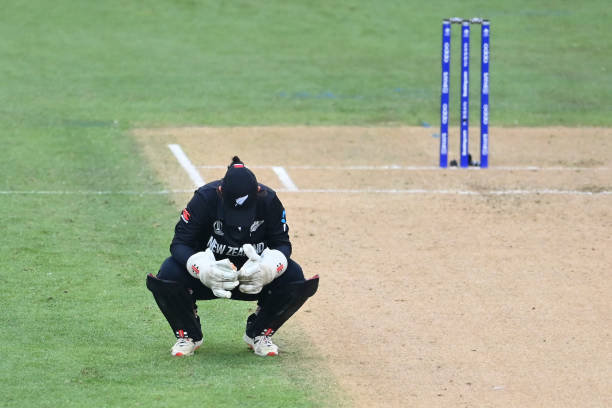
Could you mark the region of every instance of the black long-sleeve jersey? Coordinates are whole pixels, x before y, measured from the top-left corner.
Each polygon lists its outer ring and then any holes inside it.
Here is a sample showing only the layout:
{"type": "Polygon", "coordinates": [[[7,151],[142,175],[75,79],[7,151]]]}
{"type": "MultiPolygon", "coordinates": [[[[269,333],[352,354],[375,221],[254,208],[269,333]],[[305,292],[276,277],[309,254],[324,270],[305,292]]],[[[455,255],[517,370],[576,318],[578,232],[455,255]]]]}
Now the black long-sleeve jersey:
{"type": "Polygon", "coordinates": [[[180,219],[176,225],[174,237],[170,246],[170,251],[175,260],[185,266],[189,257],[197,252],[210,248],[218,261],[227,257],[239,269],[247,259],[242,250],[242,244],[251,243],[259,254],[267,247],[281,251],[289,259],[292,250],[288,232],[289,228],[286,222],[285,210],[274,190],[260,183],[256,204],[256,217],[251,226],[242,228],[225,225],[220,209],[223,204],[218,188],[222,180],[217,180],[200,187],[180,215],[180,219]]]}

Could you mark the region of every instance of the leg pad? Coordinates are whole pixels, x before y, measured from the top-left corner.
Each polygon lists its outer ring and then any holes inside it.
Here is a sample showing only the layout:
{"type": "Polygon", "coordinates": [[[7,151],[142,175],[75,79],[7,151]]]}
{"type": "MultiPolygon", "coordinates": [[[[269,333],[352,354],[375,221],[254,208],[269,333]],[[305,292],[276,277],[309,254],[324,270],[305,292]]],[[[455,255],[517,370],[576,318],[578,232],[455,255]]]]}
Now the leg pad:
{"type": "Polygon", "coordinates": [[[263,301],[257,314],[248,317],[246,333],[251,339],[265,331],[269,336],[280,328],[299,308],[301,308],[308,298],[315,294],[318,288],[319,279],[318,275],[310,279],[295,282],[291,282],[279,288],[271,289],[263,301]]]}
{"type": "Polygon", "coordinates": [[[193,297],[182,283],[160,279],[151,274],[147,276],[146,286],[152,293],[158,306],[170,325],[176,337],[188,337],[197,342],[203,338],[199,319],[196,313],[193,297]]]}

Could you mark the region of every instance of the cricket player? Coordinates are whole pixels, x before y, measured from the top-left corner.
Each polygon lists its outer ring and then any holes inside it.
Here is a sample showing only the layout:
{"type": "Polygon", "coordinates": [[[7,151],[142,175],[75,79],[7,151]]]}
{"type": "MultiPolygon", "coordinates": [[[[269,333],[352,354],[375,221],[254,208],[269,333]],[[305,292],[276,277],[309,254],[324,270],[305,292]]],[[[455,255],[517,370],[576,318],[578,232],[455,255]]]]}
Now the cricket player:
{"type": "Polygon", "coordinates": [[[285,210],[274,190],[257,182],[256,175],[235,155],[223,178],[207,184],[196,190],[192,198],[180,215],[170,247],[171,256],[163,262],[157,275],[147,275],[147,285],[177,339],[171,350],[172,356],[190,356],[203,342],[203,335],[197,310],[196,300],[231,299],[257,302],[257,310],[247,318],[244,340],[257,356],[276,356],[279,352],[271,337],[318,289],[318,276],[306,280],[300,265],[291,258],[291,245],[285,210]]]}

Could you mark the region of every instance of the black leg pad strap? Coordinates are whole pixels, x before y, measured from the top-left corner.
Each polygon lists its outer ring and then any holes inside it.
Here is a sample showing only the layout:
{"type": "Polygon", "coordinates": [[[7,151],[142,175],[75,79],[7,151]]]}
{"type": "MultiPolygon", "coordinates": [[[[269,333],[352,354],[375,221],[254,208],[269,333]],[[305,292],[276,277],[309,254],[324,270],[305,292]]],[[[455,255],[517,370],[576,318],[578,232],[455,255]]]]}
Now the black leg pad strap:
{"type": "Polygon", "coordinates": [[[247,335],[252,338],[265,332],[270,335],[280,328],[297,310],[301,308],[308,298],[315,294],[318,288],[319,278],[317,275],[310,279],[296,282],[292,282],[278,289],[271,289],[272,293],[268,294],[255,318],[247,322],[247,335]],[[278,293],[273,292],[278,291],[278,293]]]}
{"type": "Polygon", "coordinates": [[[147,287],[152,293],[158,306],[170,325],[176,337],[189,337],[198,342],[203,337],[199,321],[194,309],[194,302],[192,297],[184,285],[178,282],[159,279],[152,274],[148,274],[146,284],[147,287]]]}

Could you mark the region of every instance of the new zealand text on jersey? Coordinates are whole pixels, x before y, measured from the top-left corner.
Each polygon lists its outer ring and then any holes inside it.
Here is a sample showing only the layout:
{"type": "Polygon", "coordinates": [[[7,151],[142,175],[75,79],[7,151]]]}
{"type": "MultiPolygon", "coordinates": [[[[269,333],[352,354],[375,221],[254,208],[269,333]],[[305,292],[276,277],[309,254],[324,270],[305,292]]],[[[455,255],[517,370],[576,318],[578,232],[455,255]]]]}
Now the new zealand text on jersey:
{"type": "MultiPolygon", "coordinates": [[[[220,255],[236,257],[234,256],[245,256],[242,247],[238,247],[230,246],[226,244],[222,244],[218,242],[212,235],[207,243],[207,247],[211,249],[212,252],[220,255]]],[[[265,248],[265,244],[263,242],[251,244],[256,250],[258,254],[261,254],[265,248]]]]}

